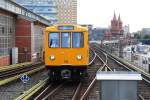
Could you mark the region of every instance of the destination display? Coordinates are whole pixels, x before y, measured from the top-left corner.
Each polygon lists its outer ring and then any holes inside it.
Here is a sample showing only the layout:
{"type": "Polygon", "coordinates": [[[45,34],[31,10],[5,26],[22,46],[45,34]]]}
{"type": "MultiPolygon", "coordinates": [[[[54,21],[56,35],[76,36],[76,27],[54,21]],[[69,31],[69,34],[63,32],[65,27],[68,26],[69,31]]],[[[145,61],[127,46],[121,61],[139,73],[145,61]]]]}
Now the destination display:
{"type": "Polygon", "coordinates": [[[58,30],[74,30],[74,26],[58,26],[58,30]]]}

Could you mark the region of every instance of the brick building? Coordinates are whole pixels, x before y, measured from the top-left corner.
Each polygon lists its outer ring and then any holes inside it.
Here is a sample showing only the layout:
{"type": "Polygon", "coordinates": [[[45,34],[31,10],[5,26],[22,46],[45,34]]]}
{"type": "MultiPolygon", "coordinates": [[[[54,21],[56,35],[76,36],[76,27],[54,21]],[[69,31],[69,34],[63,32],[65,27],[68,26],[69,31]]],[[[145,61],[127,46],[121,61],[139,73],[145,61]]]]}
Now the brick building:
{"type": "Polygon", "coordinates": [[[108,30],[109,31],[105,31],[104,36],[104,40],[109,40],[107,41],[111,40],[111,38],[112,36],[110,31],[108,30]]]}
{"type": "Polygon", "coordinates": [[[117,20],[115,12],[113,18],[111,21],[111,26],[110,30],[112,37],[113,38],[117,38],[123,36],[123,29],[122,24],[123,24],[121,20],[120,15],[119,15],[117,20]]]}
{"type": "Polygon", "coordinates": [[[42,52],[44,51],[43,48],[44,48],[43,45],[44,36],[43,32],[45,27],[47,26],[43,24],[32,20],[32,19],[27,18],[22,16],[18,16],[16,22],[16,26],[15,43],[15,47],[18,47],[18,54],[19,62],[21,62],[32,61],[32,59],[33,61],[35,54],[37,59],[38,59],[42,57],[42,52]]]}
{"type": "Polygon", "coordinates": [[[43,17],[34,13],[31,11],[25,8],[10,0],[0,0],[0,67],[3,66],[11,64],[13,58],[11,54],[12,51],[11,51],[14,47],[18,48],[16,55],[18,58],[18,63],[20,63],[28,61],[32,61],[40,59],[44,56],[42,56],[44,50],[43,49],[43,44],[44,38],[43,29],[47,26],[51,24],[51,21],[46,19],[43,17]]]}

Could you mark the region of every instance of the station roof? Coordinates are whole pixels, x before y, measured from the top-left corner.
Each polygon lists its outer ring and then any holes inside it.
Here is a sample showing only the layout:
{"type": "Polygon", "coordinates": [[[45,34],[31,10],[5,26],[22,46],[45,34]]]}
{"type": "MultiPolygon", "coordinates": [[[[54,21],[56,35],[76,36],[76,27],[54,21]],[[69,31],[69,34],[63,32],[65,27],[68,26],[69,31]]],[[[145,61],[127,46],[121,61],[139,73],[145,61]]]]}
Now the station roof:
{"type": "Polygon", "coordinates": [[[98,80],[142,80],[141,74],[140,74],[136,72],[131,72],[123,71],[109,72],[105,72],[99,71],[98,73],[97,71],[96,78],[98,80]]]}
{"type": "Polygon", "coordinates": [[[35,20],[47,25],[50,25],[51,23],[51,21],[33,12],[18,4],[11,0],[0,0],[0,8],[7,11],[11,12],[18,15],[22,15],[26,17],[28,17],[35,20]]]}

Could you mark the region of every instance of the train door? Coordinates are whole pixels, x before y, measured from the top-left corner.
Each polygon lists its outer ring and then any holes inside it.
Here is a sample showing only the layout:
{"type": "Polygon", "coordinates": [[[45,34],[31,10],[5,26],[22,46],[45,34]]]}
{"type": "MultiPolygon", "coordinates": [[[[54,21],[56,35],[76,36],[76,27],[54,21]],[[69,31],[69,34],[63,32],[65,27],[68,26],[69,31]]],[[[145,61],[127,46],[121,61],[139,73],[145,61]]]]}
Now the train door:
{"type": "Polygon", "coordinates": [[[69,56],[70,54],[69,53],[70,49],[68,48],[71,48],[71,33],[69,32],[62,32],[61,35],[61,46],[63,54],[63,55],[62,59],[63,57],[62,61],[63,59],[63,64],[69,64],[70,63],[69,60],[69,56]]]}

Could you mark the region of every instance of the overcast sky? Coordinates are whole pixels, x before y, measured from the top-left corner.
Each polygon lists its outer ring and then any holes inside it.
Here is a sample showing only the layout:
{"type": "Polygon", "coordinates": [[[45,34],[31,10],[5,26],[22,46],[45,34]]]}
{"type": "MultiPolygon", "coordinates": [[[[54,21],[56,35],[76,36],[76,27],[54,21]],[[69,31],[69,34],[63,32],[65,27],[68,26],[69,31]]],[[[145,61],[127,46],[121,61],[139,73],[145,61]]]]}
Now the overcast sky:
{"type": "Polygon", "coordinates": [[[114,13],[114,10],[118,18],[118,16],[120,12],[121,20],[123,21],[123,25],[125,25],[129,24],[130,26],[130,32],[131,32],[135,31],[140,30],[144,27],[146,28],[150,27],[150,0],[77,0],[78,4],[77,11],[78,20],[78,24],[93,24],[95,28],[96,27],[106,27],[110,26],[110,22],[113,17],[114,13]]]}

